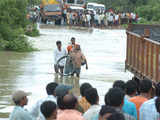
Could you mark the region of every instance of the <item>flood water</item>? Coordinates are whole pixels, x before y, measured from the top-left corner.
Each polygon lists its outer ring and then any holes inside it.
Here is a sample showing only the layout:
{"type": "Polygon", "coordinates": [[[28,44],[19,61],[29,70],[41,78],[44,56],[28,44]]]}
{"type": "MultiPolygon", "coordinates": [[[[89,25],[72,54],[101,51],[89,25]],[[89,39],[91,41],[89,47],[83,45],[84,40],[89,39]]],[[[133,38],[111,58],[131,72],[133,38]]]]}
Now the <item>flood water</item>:
{"type": "Polygon", "coordinates": [[[0,119],[7,119],[9,114],[12,110],[14,105],[11,100],[11,94],[15,91],[20,89],[33,93],[29,97],[28,109],[38,100],[46,96],[45,88],[48,83],[54,81],[61,83],[72,85],[74,86],[73,91],[76,95],[79,95],[79,87],[82,83],[87,82],[91,83],[93,87],[97,88],[100,98],[100,103],[103,104],[104,96],[107,91],[112,85],[115,80],[122,80],[126,81],[132,78],[132,74],[124,70],[125,66],[126,36],[125,30],[110,30],[88,29],[80,29],[78,28],[72,29],[61,27],[57,27],[53,28],[46,28],[40,29],[41,36],[34,38],[29,38],[30,42],[34,45],[34,47],[39,49],[39,51],[28,53],[6,52],[0,52],[0,119]],[[61,40],[64,48],[66,48],[69,42],[71,37],[76,37],[76,42],[80,44],[83,52],[88,60],[89,69],[85,71],[85,68],[82,68],[80,79],[74,78],[69,77],[61,78],[54,73],[53,60],[53,51],[56,47],[55,41],[61,40]]]}

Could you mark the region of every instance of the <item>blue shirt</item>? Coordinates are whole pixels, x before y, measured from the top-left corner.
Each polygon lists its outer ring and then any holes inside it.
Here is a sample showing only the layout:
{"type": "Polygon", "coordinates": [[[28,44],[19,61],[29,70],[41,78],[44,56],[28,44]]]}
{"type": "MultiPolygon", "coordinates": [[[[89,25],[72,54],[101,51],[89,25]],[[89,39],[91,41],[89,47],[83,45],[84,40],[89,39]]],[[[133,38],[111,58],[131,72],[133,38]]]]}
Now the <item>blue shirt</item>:
{"type": "Polygon", "coordinates": [[[136,117],[136,120],[137,120],[137,114],[136,108],[135,104],[131,102],[128,100],[126,99],[128,98],[124,98],[124,104],[122,108],[122,110],[123,112],[128,114],[134,117],[135,119],[136,117]]]}
{"type": "Polygon", "coordinates": [[[33,118],[31,114],[26,110],[22,107],[20,106],[15,106],[11,114],[10,115],[9,120],[35,120],[35,118],[33,118]]]}
{"type": "Polygon", "coordinates": [[[140,115],[139,119],[140,117],[140,120],[156,120],[160,119],[160,114],[157,112],[155,104],[155,101],[157,97],[154,98],[149,100],[145,102],[141,105],[140,110],[139,117],[140,115]]]}

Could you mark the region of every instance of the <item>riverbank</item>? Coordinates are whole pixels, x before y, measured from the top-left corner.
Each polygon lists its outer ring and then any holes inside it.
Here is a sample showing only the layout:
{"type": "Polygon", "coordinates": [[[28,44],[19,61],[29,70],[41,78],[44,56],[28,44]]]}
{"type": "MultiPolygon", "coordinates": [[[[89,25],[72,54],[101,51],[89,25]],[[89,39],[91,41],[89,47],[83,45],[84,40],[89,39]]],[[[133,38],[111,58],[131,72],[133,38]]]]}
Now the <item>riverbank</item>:
{"type": "Polygon", "coordinates": [[[11,101],[11,94],[18,89],[20,89],[33,93],[29,98],[29,103],[28,108],[30,108],[37,100],[46,96],[45,86],[50,82],[55,81],[59,83],[63,83],[67,84],[74,85],[73,92],[79,95],[79,87],[82,83],[87,82],[91,83],[95,87],[97,88],[100,96],[100,103],[103,104],[103,98],[106,92],[112,85],[115,80],[122,80],[126,81],[132,78],[132,74],[128,72],[125,72],[125,62],[126,40],[126,35],[125,30],[112,30],[106,29],[108,30],[93,29],[92,32],[87,30],[83,30],[67,29],[62,27],[60,28],[50,28],[40,29],[41,36],[34,38],[29,36],[29,40],[33,43],[33,47],[39,49],[39,51],[26,53],[0,51],[0,57],[1,55],[0,64],[0,83],[1,81],[0,90],[0,119],[6,118],[13,109],[13,104],[11,101]],[[63,47],[66,47],[70,41],[70,38],[74,36],[77,42],[81,45],[83,51],[88,60],[89,68],[86,72],[85,68],[82,69],[80,80],[75,79],[77,78],[61,79],[54,74],[53,63],[54,63],[53,58],[53,50],[55,49],[57,40],[61,40],[63,47]]]}

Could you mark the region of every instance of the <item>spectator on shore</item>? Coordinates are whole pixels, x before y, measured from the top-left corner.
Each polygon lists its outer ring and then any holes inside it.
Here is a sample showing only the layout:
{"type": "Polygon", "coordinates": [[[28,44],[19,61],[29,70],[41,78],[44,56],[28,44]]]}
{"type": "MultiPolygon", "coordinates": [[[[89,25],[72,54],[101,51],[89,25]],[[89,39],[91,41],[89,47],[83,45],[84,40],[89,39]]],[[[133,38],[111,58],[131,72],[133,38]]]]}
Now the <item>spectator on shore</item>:
{"type": "Polygon", "coordinates": [[[29,93],[26,92],[21,90],[17,90],[19,91],[14,92],[12,96],[12,99],[15,104],[15,106],[13,110],[10,115],[9,120],[36,120],[28,111],[24,109],[24,106],[27,105],[28,101],[27,95],[28,97],[29,93]]]}
{"type": "Polygon", "coordinates": [[[125,118],[125,120],[136,120],[136,119],[128,114],[127,114],[123,112],[122,112],[122,108],[124,103],[124,99],[125,93],[122,89],[118,88],[111,88],[107,93],[105,96],[105,104],[110,106],[116,109],[116,111],[122,113],[123,113],[123,114],[125,118]]]}
{"type": "MultiPolygon", "coordinates": [[[[41,112],[45,118],[45,120],[56,120],[57,118],[57,108],[56,103],[55,103],[52,101],[46,101],[42,103],[40,107],[41,112]]],[[[39,120],[41,120],[40,118],[39,120]]]]}
{"type": "Polygon", "coordinates": [[[85,113],[88,109],[89,109],[91,105],[89,103],[86,99],[85,96],[86,98],[85,93],[85,91],[90,88],[92,88],[92,86],[88,83],[84,83],[80,86],[80,90],[81,98],[79,100],[79,104],[83,109],[85,113]]]}
{"type": "Polygon", "coordinates": [[[116,113],[116,110],[113,108],[109,106],[105,105],[103,105],[100,110],[99,114],[98,114],[91,120],[106,120],[111,114],[116,113]]]}
{"type": "Polygon", "coordinates": [[[136,82],[134,80],[130,80],[126,82],[126,88],[125,89],[126,93],[126,97],[128,100],[132,97],[133,97],[137,95],[137,87],[138,87],[136,82]]]}
{"type": "MultiPolygon", "coordinates": [[[[123,112],[130,115],[136,119],[137,120],[137,113],[135,104],[131,102],[125,97],[124,98],[124,103],[122,109],[123,112]]],[[[123,90],[125,93],[126,86],[125,82],[121,80],[118,80],[114,82],[113,87],[114,88],[119,88],[123,90]]]]}
{"type": "Polygon", "coordinates": [[[67,94],[69,94],[69,91],[74,87],[67,85],[62,84],[58,85],[55,89],[55,92],[57,97],[64,96],[67,94]]]}
{"type": "Polygon", "coordinates": [[[58,102],[57,100],[60,109],[58,113],[57,120],[84,120],[83,115],[82,117],[82,113],[81,113],[76,110],[77,104],[78,106],[78,101],[76,97],[73,95],[67,94],[64,96],[62,96],[58,98],[58,102]]]}
{"type": "Polygon", "coordinates": [[[35,106],[34,104],[33,107],[31,109],[31,113],[35,118],[39,118],[41,120],[45,120],[45,118],[41,112],[40,109],[41,104],[45,102],[46,101],[51,101],[55,103],[57,103],[56,93],[55,90],[58,85],[57,83],[53,82],[49,83],[48,83],[46,87],[46,91],[48,96],[45,98],[43,98],[36,102],[35,106]]]}
{"type": "Polygon", "coordinates": [[[157,95],[153,98],[147,101],[142,104],[139,111],[140,113],[139,112],[140,118],[139,116],[140,120],[158,120],[160,117],[159,109],[158,111],[157,108],[159,107],[157,107],[159,103],[158,104],[157,98],[160,97],[160,84],[159,82],[156,86],[155,90],[156,94],[157,95]],[[156,102],[157,100],[157,104],[156,102]]]}
{"type": "Polygon", "coordinates": [[[98,112],[99,113],[101,106],[99,104],[99,97],[97,91],[97,89],[95,88],[90,88],[85,91],[85,95],[87,100],[91,105],[91,106],[83,115],[83,116],[85,119],[86,120],[92,120],[95,116],[98,112]]]}
{"type": "Polygon", "coordinates": [[[151,98],[152,88],[152,82],[150,80],[146,79],[145,79],[141,81],[140,84],[140,94],[141,95],[130,98],[130,101],[134,103],[136,106],[137,113],[138,117],[138,120],[139,120],[139,111],[142,104],[151,98]]]}

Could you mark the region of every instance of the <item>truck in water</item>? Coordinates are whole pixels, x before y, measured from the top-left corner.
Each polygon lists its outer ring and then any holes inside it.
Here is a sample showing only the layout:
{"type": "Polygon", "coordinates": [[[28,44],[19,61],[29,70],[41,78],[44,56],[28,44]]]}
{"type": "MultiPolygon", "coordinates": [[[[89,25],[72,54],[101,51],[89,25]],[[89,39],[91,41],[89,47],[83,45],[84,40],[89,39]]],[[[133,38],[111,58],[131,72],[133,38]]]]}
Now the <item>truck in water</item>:
{"type": "Polygon", "coordinates": [[[62,4],[61,0],[42,0],[40,13],[41,19],[41,20],[43,23],[47,23],[49,21],[54,21],[60,24],[61,23],[62,15],[62,4]]]}
{"type": "Polygon", "coordinates": [[[61,21],[63,14],[64,11],[67,11],[68,7],[69,8],[71,7],[69,6],[82,7],[84,8],[86,4],[86,0],[42,0],[41,7],[41,13],[40,11],[41,20],[43,23],[47,23],[49,21],[54,21],[58,24],[61,24],[61,21]]]}

